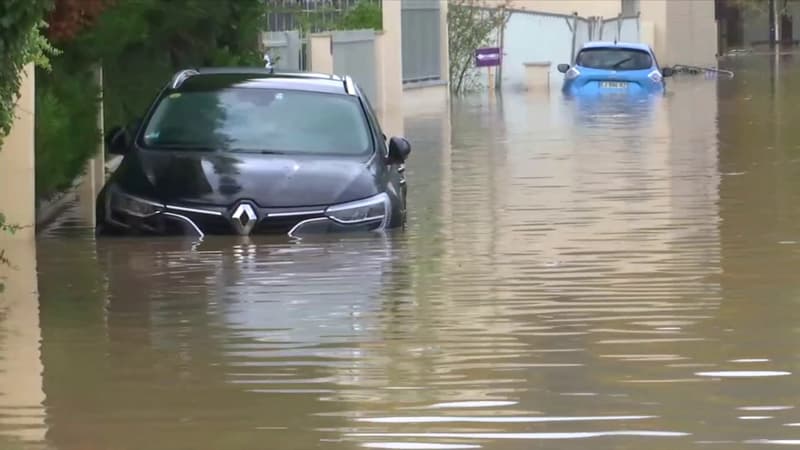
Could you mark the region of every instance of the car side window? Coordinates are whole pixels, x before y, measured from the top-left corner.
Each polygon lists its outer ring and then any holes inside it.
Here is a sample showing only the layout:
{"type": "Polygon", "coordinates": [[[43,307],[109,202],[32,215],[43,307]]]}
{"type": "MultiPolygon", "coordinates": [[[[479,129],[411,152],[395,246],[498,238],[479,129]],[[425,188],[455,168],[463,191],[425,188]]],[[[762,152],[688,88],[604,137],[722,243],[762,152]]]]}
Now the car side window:
{"type": "Polygon", "coordinates": [[[367,116],[369,121],[373,127],[378,136],[380,143],[380,148],[383,150],[384,154],[388,156],[388,149],[386,146],[384,135],[379,122],[372,106],[368,98],[364,94],[360,87],[356,87],[357,91],[364,103],[367,116]]]}
{"type": "Polygon", "coordinates": [[[652,57],[654,65],[660,72],[661,68],[661,67],[656,57],[655,53],[652,48],[649,48],[651,57],[652,57]]]}

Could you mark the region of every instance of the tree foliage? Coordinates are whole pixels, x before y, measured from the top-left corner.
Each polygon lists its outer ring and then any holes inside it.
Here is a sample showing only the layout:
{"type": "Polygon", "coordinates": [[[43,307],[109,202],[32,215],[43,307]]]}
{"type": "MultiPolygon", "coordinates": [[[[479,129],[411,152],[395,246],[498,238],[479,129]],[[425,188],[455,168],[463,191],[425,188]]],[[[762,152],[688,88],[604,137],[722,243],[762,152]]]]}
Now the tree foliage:
{"type": "Polygon", "coordinates": [[[382,10],[380,4],[374,1],[366,0],[361,0],[352,8],[346,11],[342,16],[335,24],[335,28],[341,30],[367,29],[382,30],[382,10]]]}
{"type": "Polygon", "coordinates": [[[41,52],[39,44],[41,45],[39,24],[49,4],[49,0],[3,0],[0,4],[0,147],[4,137],[8,135],[14,119],[14,111],[19,93],[21,72],[25,65],[37,58],[41,52]]]}
{"type": "Polygon", "coordinates": [[[73,61],[102,61],[106,74],[106,118],[109,123],[118,124],[142,113],[150,99],[174,71],[187,67],[217,65],[245,65],[262,63],[258,49],[258,38],[264,11],[264,0],[128,0],[115,3],[100,16],[92,29],[78,36],[70,48],[73,61]]]}
{"type": "MultiPolygon", "coordinates": [[[[770,0],[727,0],[730,5],[740,8],[756,12],[765,15],[769,14],[770,6],[770,0]]],[[[796,0],[774,0],[774,6],[777,14],[787,14],[789,11],[789,5],[790,1],[798,1],[796,0]]]]}
{"type": "Polygon", "coordinates": [[[449,76],[452,93],[461,94],[474,90],[478,86],[477,73],[474,69],[474,50],[489,44],[497,31],[507,23],[509,16],[505,3],[496,8],[481,8],[481,0],[451,0],[448,7],[448,23],[450,72],[449,76]]]}
{"type": "Polygon", "coordinates": [[[46,22],[49,24],[48,37],[51,41],[60,42],[66,41],[75,38],[80,31],[93,24],[108,5],[110,0],[55,0],[54,8],[50,12],[46,22]]]}
{"type": "Polygon", "coordinates": [[[302,2],[291,5],[282,4],[280,5],[270,4],[269,13],[285,17],[291,17],[292,26],[303,33],[339,30],[371,29],[382,30],[382,12],[380,0],[359,0],[355,5],[343,9],[336,6],[324,3],[320,3],[311,8],[302,2]]]}
{"type": "Polygon", "coordinates": [[[52,26],[61,30],[53,34],[64,54],[53,59],[53,73],[40,73],[37,79],[37,127],[36,132],[37,196],[46,197],[67,188],[84,167],[84,162],[95,154],[100,137],[96,121],[99,91],[94,76],[94,67],[102,63],[104,80],[103,93],[104,119],[107,127],[126,124],[143,114],[152,98],[177,70],[190,67],[221,65],[261,65],[261,56],[258,50],[258,35],[263,23],[264,0],[57,0],[56,8],[50,16],[52,26]]]}

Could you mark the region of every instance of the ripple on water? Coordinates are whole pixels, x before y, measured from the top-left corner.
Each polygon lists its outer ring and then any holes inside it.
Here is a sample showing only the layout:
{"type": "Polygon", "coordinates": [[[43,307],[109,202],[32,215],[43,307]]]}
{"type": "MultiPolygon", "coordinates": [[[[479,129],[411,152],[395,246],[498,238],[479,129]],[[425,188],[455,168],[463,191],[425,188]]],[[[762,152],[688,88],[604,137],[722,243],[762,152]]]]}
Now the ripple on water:
{"type": "MultiPolygon", "coordinates": [[[[12,367],[26,373],[0,385],[0,435],[20,436],[38,426],[59,450],[128,447],[146,435],[150,449],[169,450],[179,441],[185,448],[242,450],[269,443],[273,448],[502,449],[549,445],[565,450],[592,447],[674,449],[703,448],[706,442],[729,442],[729,448],[768,435],[773,443],[794,442],[792,411],[776,408],[798,403],[796,377],[786,370],[796,362],[797,322],[797,246],[775,244],[797,240],[799,184],[784,152],[759,152],[766,145],[783,148],[791,129],[775,139],[774,105],[745,107],[717,96],[717,84],[676,80],[672,95],[649,103],[575,103],[556,96],[499,96],[491,107],[485,98],[452,99],[451,117],[414,110],[403,126],[416,151],[408,163],[410,214],[407,230],[382,237],[327,238],[292,241],[281,238],[209,238],[199,243],[170,239],[78,239],[74,215],[41,238],[36,255],[6,254],[28,264],[7,287],[15,302],[0,302],[0,382],[12,367]],[[756,117],[770,126],[741,128],[756,117]],[[773,420],[739,420],[770,414],[773,420]]],[[[790,119],[795,103],[786,101],[782,113],[790,119]]]]}

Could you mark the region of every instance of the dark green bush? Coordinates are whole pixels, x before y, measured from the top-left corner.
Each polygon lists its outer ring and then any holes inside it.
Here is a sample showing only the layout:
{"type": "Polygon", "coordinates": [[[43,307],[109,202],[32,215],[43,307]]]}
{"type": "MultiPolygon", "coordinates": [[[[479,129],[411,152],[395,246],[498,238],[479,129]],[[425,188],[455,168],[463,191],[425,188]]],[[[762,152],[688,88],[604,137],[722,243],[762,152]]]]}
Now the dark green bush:
{"type": "Polygon", "coordinates": [[[357,5],[346,12],[337,25],[337,28],[341,30],[367,29],[382,30],[382,11],[379,3],[371,0],[361,0],[357,5]]]}
{"type": "Polygon", "coordinates": [[[90,70],[86,69],[78,71],[64,69],[62,62],[57,59],[53,62],[53,72],[38,71],[37,75],[36,112],[36,189],[38,198],[47,198],[56,193],[69,187],[76,176],[80,174],[87,160],[96,153],[100,137],[97,122],[99,93],[90,70]]]}
{"type": "Polygon", "coordinates": [[[96,122],[98,92],[93,81],[91,67],[102,60],[104,72],[103,108],[105,128],[126,124],[143,114],[151,101],[176,70],[190,67],[224,65],[262,65],[257,39],[264,7],[263,0],[137,0],[111,3],[92,26],[84,30],[72,41],[55,43],[63,52],[53,63],[52,71],[40,73],[37,82],[37,116],[36,127],[37,195],[42,198],[64,189],[82,172],[86,160],[96,152],[99,138],[96,122]]]}

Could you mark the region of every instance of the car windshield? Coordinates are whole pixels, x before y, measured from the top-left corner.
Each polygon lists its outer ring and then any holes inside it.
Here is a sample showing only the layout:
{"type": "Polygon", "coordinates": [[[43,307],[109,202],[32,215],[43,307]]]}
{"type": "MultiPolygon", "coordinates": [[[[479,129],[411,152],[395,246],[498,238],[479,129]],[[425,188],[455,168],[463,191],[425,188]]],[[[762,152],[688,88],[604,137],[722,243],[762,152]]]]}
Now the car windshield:
{"type": "Polygon", "coordinates": [[[163,98],[157,106],[144,131],[143,147],[154,149],[224,151],[234,152],[273,153],[347,154],[352,155],[363,154],[371,150],[368,127],[358,100],[351,96],[304,91],[250,88],[232,88],[215,91],[196,91],[173,93],[163,98]]]}
{"type": "Polygon", "coordinates": [[[576,59],[576,65],[588,68],[620,71],[627,70],[644,70],[652,67],[652,58],[647,52],[635,49],[615,48],[592,48],[582,50],[578,55],[576,59]]]}

